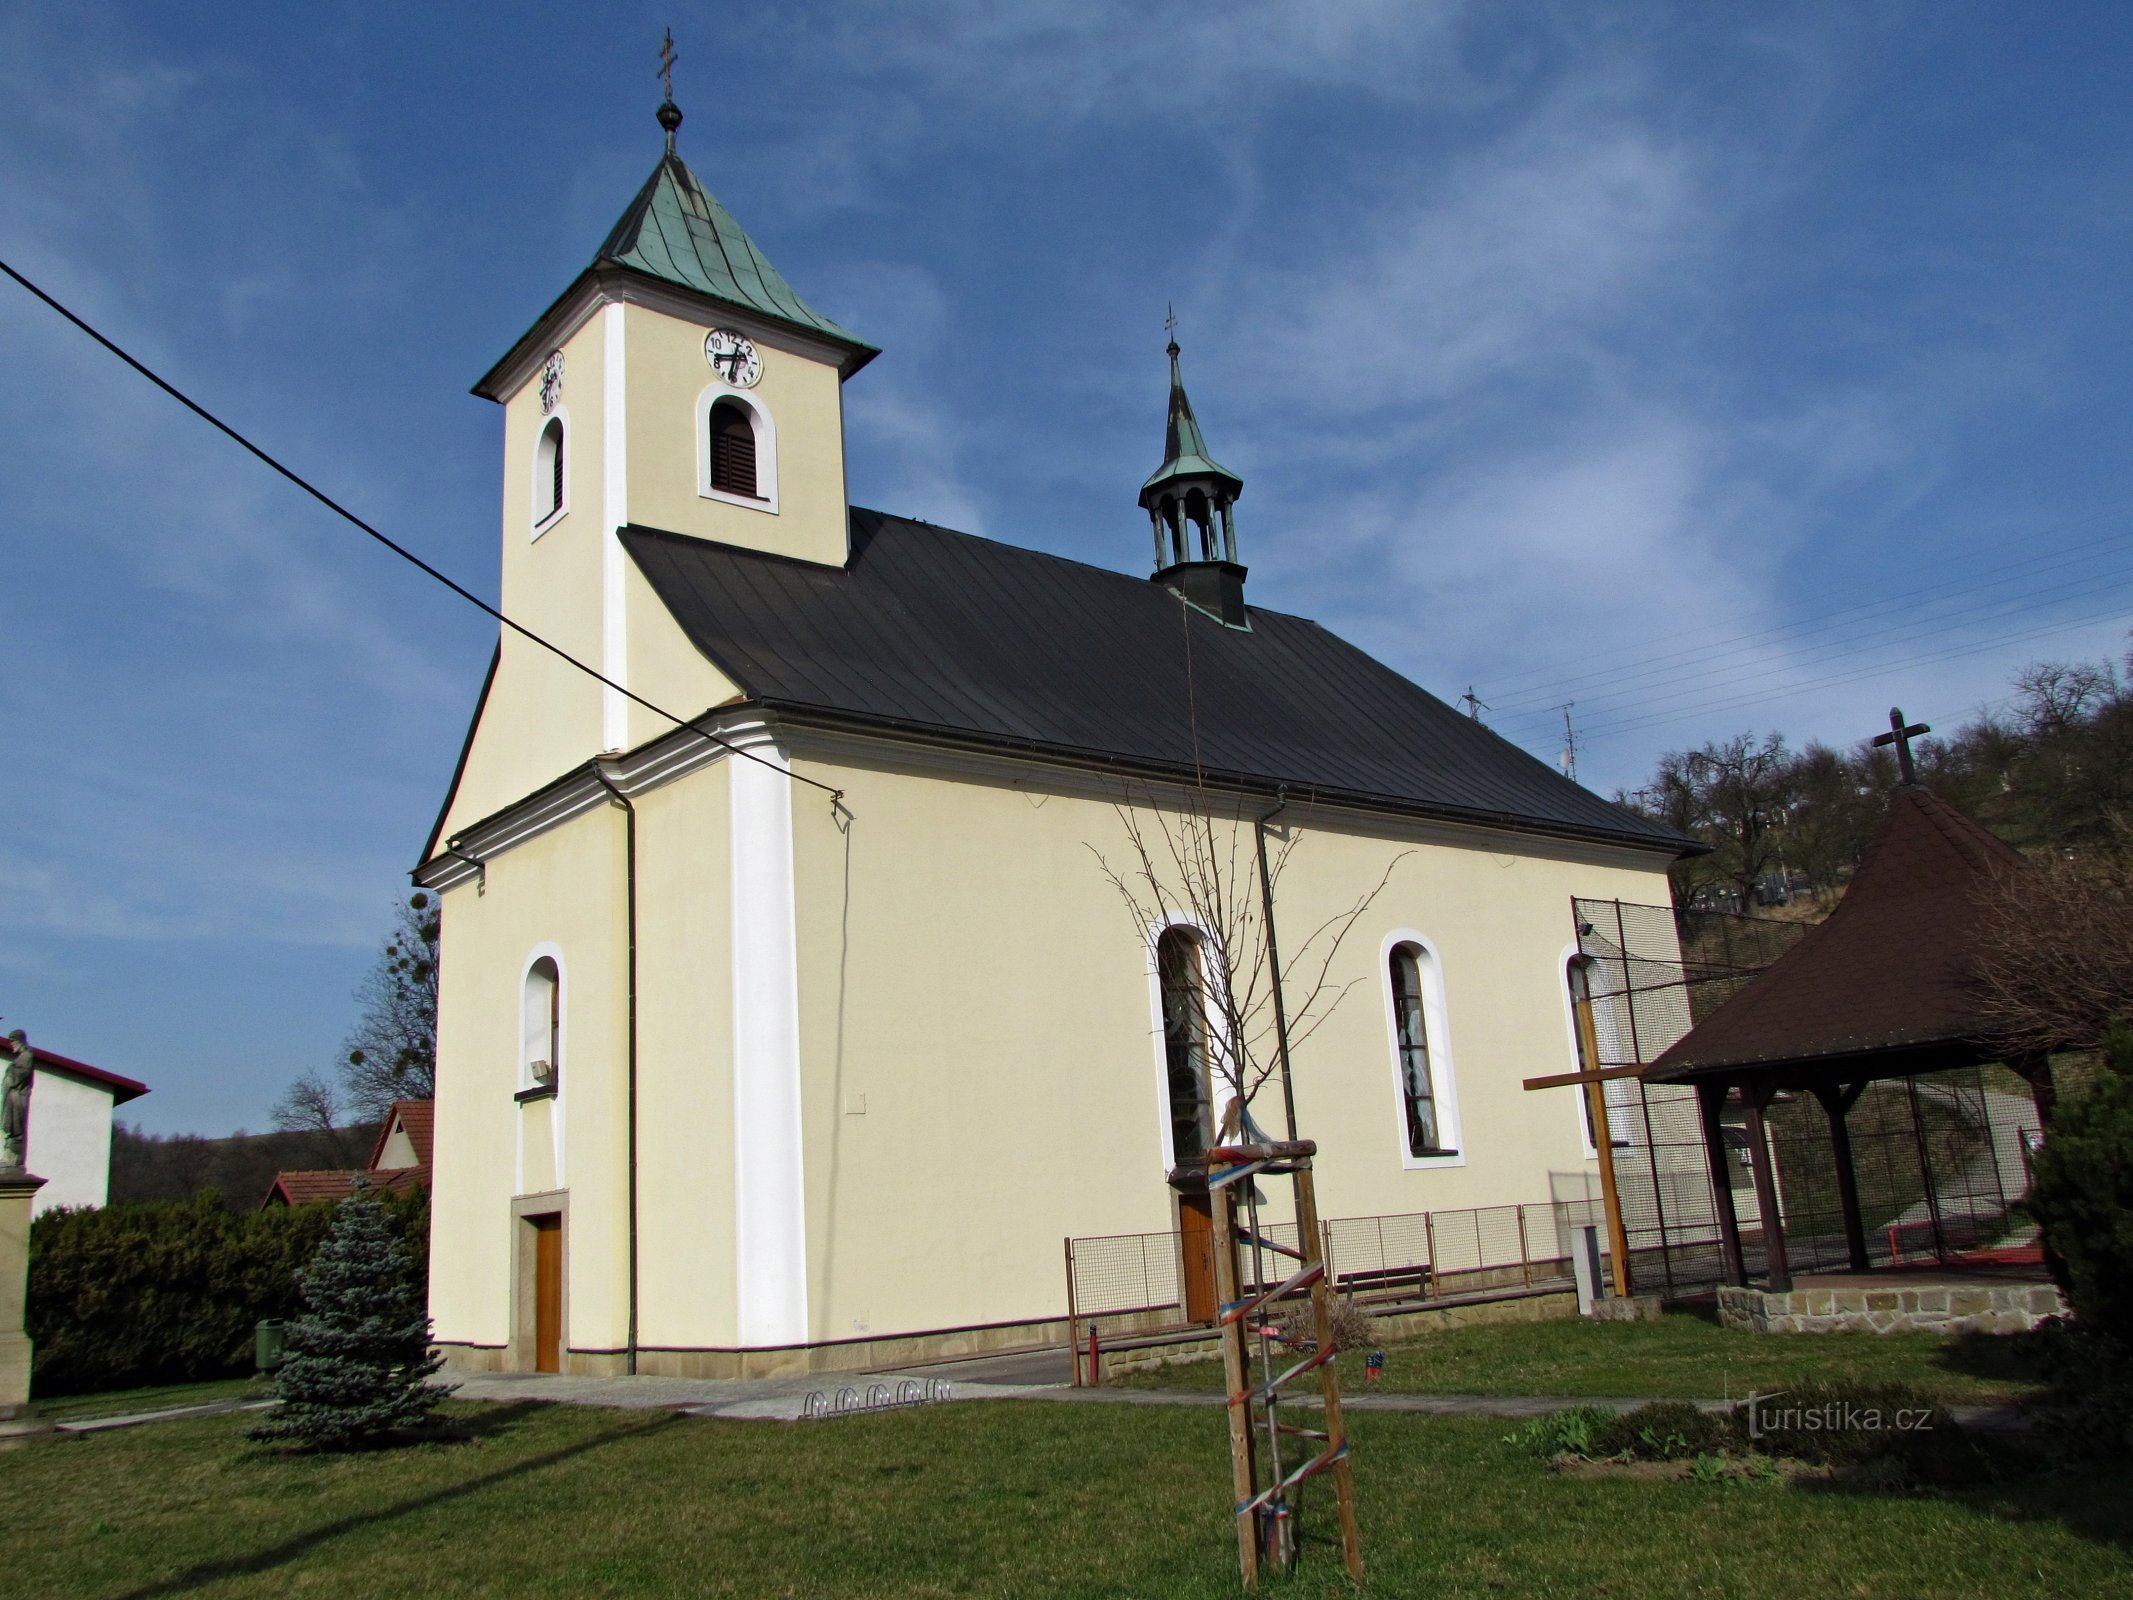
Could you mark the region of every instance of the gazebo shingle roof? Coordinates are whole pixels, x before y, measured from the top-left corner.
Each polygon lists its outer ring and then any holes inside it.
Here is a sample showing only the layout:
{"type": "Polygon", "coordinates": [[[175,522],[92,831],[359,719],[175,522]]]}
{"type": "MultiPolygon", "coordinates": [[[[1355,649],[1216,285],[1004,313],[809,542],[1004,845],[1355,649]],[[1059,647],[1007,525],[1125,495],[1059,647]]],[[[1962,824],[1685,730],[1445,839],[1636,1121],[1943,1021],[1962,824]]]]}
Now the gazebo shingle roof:
{"type": "Polygon", "coordinates": [[[1885,1057],[1889,1069],[1939,1050],[1952,1057],[1941,1065],[1990,1058],[1969,984],[1981,913],[1979,891],[1995,873],[2023,863],[2020,853],[1920,786],[1898,788],[1881,829],[1832,915],[1650,1065],[1644,1076],[1657,1082],[1730,1075],[1732,1070],[1857,1065],[1868,1076],[1877,1072],[1870,1058],[1885,1057]]]}

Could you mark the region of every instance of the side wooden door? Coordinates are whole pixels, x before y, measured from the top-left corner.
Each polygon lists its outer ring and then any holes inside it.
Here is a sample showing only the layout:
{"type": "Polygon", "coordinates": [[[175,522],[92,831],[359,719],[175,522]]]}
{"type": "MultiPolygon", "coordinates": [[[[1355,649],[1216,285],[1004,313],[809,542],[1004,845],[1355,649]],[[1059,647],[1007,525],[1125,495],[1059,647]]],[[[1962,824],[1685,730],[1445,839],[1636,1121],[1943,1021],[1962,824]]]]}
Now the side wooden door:
{"type": "Polygon", "coordinates": [[[531,1219],[536,1232],[535,1291],[535,1370],[539,1372],[560,1373],[562,1307],[562,1232],[560,1215],[552,1214],[531,1219]]]}
{"type": "Polygon", "coordinates": [[[1191,1322],[1212,1324],[1216,1316],[1217,1300],[1214,1263],[1211,1197],[1203,1192],[1180,1194],[1181,1270],[1185,1317],[1191,1322]]]}

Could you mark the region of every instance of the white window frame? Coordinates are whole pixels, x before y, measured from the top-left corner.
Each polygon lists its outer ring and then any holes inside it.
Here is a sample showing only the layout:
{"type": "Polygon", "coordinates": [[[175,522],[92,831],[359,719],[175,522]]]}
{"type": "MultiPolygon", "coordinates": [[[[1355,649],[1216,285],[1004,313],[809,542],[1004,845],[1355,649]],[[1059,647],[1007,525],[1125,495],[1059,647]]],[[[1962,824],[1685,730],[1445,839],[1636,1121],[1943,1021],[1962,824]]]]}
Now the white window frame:
{"type": "Polygon", "coordinates": [[[770,411],[755,391],[738,389],[723,383],[713,383],[700,392],[695,403],[695,426],[699,497],[774,516],[779,513],[779,482],[775,426],[770,411]],[[716,403],[727,400],[738,403],[750,416],[755,432],[757,484],[762,498],[741,496],[713,488],[709,416],[716,403]]]}
{"type": "Polygon", "coordinates": [[[1469,1154],[1463,1135],[1446,1000],[1443,958],[1434,940],[1419,930],[1407,927],[1393,929],[1385,935],[1378,950],[1377,985],[1381,998],[1391,1071],[1396,1149],[1403,1170],[1426,1171],[1465,1167],[1469,1154]],[[1401,1066],[1397,1016],[1391,978],[1393,952],[1403,946],[1412,946],[1419,955],[1416,963],[1422,986],[1423,1017],[1440,1138],[1447,1141],[1449,1154],[1416,1157],[1408,1150],[1406,1095],[1401,1066]]]}
{"type": "MultiPolygon", "coordinates": [[[[569,1031],[569,987],[566,962],[558,944],[544,941],[528,950],[522,963],[515,993],[517,1080],[521,1092],[539,1086],[531,1076],[525,1040],[525,1010],[526,990],[533,966],[544,957],[553,963],[556,975],[556,1059],[551,1063],[554,1073],[554,1093],[549,1097],[553,1166],[556,1189],[565,1187],[564,1103],[570,1087],[566,1056],[569,1031]]],[[[524,1130],[525,1116],[516,1117],[514,1194],[525,1194],[524,1130]]]]}
{"type": "Polygon", "coordinates": [[[530,465],[529,499],[530,525],[529,543],[535,541],[563,520],[569,513],[573,474],[570,458],[572,427],[566,408],[559,404],[553,412],[542,417],[535,436],[535,447],[530,465]],[[542,472],[541,443],[551,422],[560,426],[561,434],[559,445],[562,457],[562,494],[554,509],[543,513],[537,509],[545,503],[547,491],[553,482],[553,474],[542,472]]]}

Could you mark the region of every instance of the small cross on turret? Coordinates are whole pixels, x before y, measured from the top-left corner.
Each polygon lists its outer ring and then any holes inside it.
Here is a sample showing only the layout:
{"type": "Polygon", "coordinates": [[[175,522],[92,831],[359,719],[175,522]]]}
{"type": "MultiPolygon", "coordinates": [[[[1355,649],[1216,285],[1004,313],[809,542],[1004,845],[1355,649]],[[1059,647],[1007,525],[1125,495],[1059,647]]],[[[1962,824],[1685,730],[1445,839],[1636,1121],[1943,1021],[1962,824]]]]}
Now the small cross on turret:
{"type": "Polygon", "coordinates": [[[665,30],[661,46],[659,75],[662,79],[664,98],[657,110],[657,119],[665,133],[668,155],[674,155],[676,134],[684,116],[672,98],[672,69],[678,58],[670,28],[665,30]]]}
{"type": "Polygon", "coordinates": [[[1899,707],[1890,710],[1890,732],[1875,736],[1871,741],[1873,748],[1896,746],[1901,782],[1907,786],[1915,786],[1917,781],[1910,741],[1914,737],[1922,736],[1932,731],[1928,725],[1921,723],[1906,725],[1903,713],[1899,707]]]}

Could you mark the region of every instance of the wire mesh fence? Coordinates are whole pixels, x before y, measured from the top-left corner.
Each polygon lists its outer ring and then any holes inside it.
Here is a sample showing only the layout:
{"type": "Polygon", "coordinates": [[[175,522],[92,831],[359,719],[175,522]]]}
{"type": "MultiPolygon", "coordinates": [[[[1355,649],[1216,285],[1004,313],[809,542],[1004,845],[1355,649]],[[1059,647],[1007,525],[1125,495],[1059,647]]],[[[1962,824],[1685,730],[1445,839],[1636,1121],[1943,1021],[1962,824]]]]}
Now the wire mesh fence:
{"type": "MultiPolygon", "coordinates": [[[[1483,1299],[1569,1285],[1572,1231],[1589,1220],[1580,1206],[1543,1203],[1328,1219],[1322,1223],[1322,1244],[1336,1290],[1377,1310],[1447,1299],[1483,1299]]],[[[1213,1300],[1195,1295],[1192,1282],[1200,1236],[1184,1230],[1151,1233],[1075,1238],[1065,1241],[1071,1339],[1081,1348],[1091,1323],[1100,1323],[1106,1339],[1166,1335],[1210,1324],[1213,1300]]],[[[1297,1242],[1294,1222],[1265,1224],[1260,1231],[1269,1248],[1243,1252],[1243,1279],[1247,1293],[1275,1285],[1291,1272],[1297,1242]]]]}
{"type": "MultiPolygon", "coordinates": [[[[2039,1120],[2026,1084],[2003,1068],[1986,1066],[1867,1084],[1846,1116],[1869,1262],[2026,1259],[2033,1254],[2012,1211],[2028,1185],[2028,1155],[2039,1135],[2039,1120]]],[[[1678,915],[1669,907],[1577,899],[1573,905],[1600,1067],[1645,1066],[1798,941],[1809,925],[1706,911],[1678,915]]],[[[1692,1087],[1621,1078],[1603,1085],[1632,1289],[1676,1298],[1707,1293],[1724,1279],[1717,1202],[1696,1095],[1692,1087]]],[[[1780,1093],[1766,1114],[1776,1196],[1790,1263],[1795,1271],[1846,1267],[1850,1262],[1828,1112],[1814,1095],[1780,1093]]],[[[1721,1125],[1727,1179],[1750,1277],[1764,1272],[1763,1227],[1741,1108],[1730,1102],[1721,1125]]]]}

